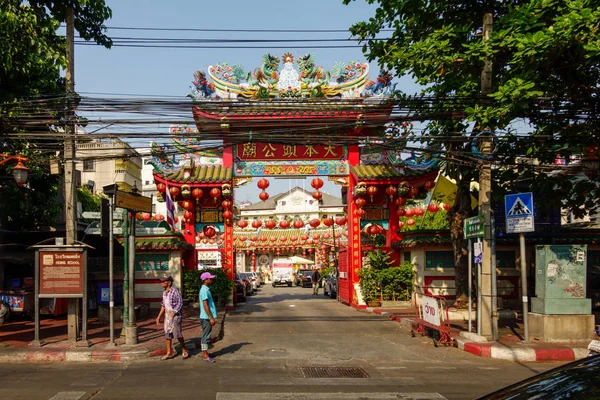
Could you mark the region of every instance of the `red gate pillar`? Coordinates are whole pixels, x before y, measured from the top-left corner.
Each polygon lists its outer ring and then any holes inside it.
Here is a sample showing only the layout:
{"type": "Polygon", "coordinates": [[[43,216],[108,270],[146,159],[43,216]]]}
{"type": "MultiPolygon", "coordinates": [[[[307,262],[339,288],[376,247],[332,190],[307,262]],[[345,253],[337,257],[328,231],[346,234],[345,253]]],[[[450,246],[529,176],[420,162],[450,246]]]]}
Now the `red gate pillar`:
{"type": "MultiPolygon", "coordinates": [[[[356,215],[357,206],[354,202],[354,197],[353,193],[357,182],[353,175],[349,174],[349,187],[347,192],[348,222],[348,261],[349,265],[350,297],[349,301],[351,305],[358,305],[354,299],[354,284],[359,282],[357,274],[362,265],[360,221],[360,217],[356,215]]],[[[351,166],[357,166],[360,162],[360,152],[358,146],[353,145],[348,147],[348,161],[351,166]]]]}
{"type": "MultiPolygon", "coordinates": [[[[230,278],[233,279],[234,275],[235,263],[233,247],[233,220],[224,222],[224,247],[223,268],[230,278]]],[[[226,142],[223,151],[223,167],[229,168],[233,168],[233,150],[234,146],[230,143],[226,142]]],[[[233,181],[229,182],[233,191],[233,181]]],[[[230,201],[234,202],[233,196],[232,196],[230,201]]]]}
{"type": "Polygon", "coordinates": [[[386,247],[391,248],[393,243],[397,242],[402,240],[402,236],[399,232],[399,218],[397,214],[398,207],[393,199],[390,199],[388,208],[389,212],[388,223],[388,231],[386,235],[386,247]]]}

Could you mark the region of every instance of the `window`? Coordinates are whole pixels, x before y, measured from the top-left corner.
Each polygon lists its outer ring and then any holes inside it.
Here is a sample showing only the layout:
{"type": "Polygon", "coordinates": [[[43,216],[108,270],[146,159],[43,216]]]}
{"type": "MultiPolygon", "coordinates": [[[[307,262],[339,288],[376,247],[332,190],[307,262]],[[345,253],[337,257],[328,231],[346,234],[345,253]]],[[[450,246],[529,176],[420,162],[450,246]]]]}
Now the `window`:
{"type": "Polygon", "coordinates": [[[425,251],[425,268],[454,268],[454,251],[425,251]]]}
{"type": "Polygon", "coordinates": [[[94,171],[95,169],[95,161],[90,159],[87,159],[83,161],[83,170],[86,171],[94,171]]]}
{"type": "Polygon", "coordinates": [[[146,180],[145,183],[145,185],[150,185],[150,181],[148,180],[146,180]]]}
{"type": "Polygon", "coordinates": [[[407,261],[411,262],[412,261],[411,258],[411,252],[404,252],[403,255],[403,261],[407,261]]]}
{"type": "Polygon", "coordinates": [[[516,268],[516,251],[496,251],[496,262],[497,268],[516,268]]]}

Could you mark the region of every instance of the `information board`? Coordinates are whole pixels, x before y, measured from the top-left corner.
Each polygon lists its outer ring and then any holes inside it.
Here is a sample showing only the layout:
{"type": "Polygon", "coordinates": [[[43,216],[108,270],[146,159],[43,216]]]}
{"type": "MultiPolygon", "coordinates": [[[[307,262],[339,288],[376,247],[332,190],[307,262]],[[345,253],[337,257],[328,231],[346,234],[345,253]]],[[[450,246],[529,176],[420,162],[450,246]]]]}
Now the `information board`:
{"type": "Polygon", "coordinates": [[[68,251],[39,251],[39,293],[40,297],[62,297],[66,296],[70,297],[79,296],[83,297],[84,257],[82,252],[68,251]]]}

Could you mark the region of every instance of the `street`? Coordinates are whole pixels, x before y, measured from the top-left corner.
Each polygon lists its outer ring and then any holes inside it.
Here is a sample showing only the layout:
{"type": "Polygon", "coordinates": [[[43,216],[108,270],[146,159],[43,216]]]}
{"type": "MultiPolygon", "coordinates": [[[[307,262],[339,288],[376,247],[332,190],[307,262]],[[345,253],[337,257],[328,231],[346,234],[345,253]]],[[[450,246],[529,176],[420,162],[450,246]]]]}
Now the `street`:
{"type": "MultiPolygon", "coordinates": [[[[370,313],[361,312],[323,296],[322,288],[318,296],[312,295],[312,289],[296,287],[273,287],[266,285],[225,317],[224,340],[216,343],[211,351],[217,359],[215,365],[204,362],[195,349],[191,359],[184,360],[180,357],[162,362],[159,358],[135,362],[27,364],[0,364],[0,372],[3,376],[2,399],[50,399],[54,400],[163,398],[168,399],[398,399],[471,399],[553,367],[558,364],[534,364],[526,365],[476,357],[455,348],[435,348],[428,338],[411,338],[409,329],[398,323],[370,313]],[[353,377],[332,377],[316,367],[335,367],[352,368],[353,377]]],[[[345,371],[329,369],[329,373],[341,373],[345,371]]]]}

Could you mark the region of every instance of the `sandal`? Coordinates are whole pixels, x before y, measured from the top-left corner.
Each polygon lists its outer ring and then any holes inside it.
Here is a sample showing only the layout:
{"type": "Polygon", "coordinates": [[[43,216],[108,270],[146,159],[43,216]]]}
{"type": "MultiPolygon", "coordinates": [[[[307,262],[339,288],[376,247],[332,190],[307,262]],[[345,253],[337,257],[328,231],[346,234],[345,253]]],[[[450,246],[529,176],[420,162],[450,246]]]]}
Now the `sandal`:
{"type": "Polygon", "coordinates": [[[189,352],[186,351],[182,353],[182,359],[188,359],[190,356],[189,352]]]}
{"type": "Polygon", "coordinates": [[[206,358],[203,358],[203,361],[210,363],[215,363],[215,362],[214,358],[210,357],[206,358]]]}
{"type": "Polygon", "coordinates": [[[176,354],[168,354],[162,357],[161,356],[161,360],[168,360],[176,357],[176,354]]]}

